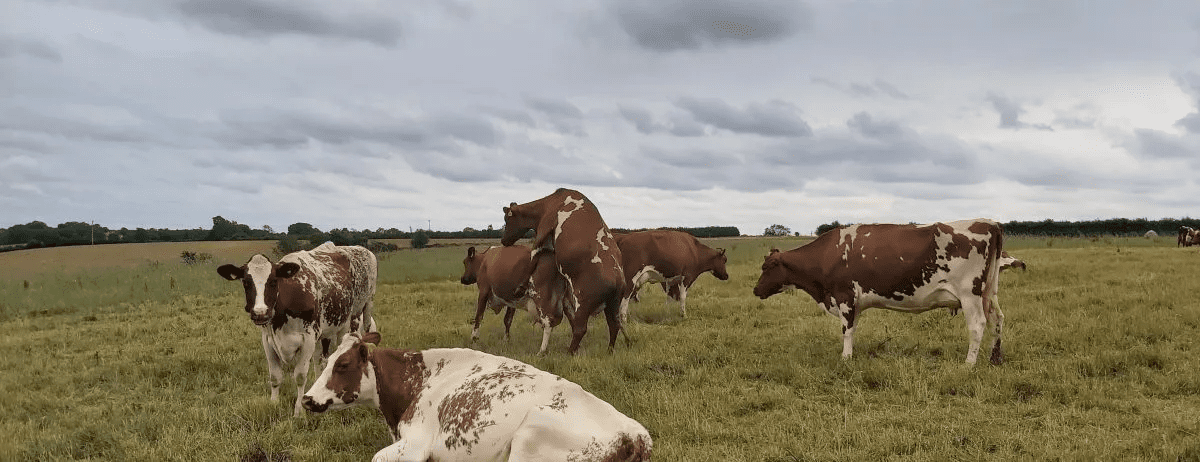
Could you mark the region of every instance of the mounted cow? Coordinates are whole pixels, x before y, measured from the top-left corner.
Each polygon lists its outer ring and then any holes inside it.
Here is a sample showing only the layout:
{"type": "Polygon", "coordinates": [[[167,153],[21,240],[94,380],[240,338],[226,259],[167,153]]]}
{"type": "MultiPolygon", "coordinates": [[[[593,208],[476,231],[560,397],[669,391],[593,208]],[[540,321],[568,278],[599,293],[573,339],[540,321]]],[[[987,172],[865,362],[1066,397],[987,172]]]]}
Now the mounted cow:
{"type": "Polygon", "coordinates": [[[854,329],[861,313],[869,307],[916,313],[938,308],[948,308],[952,314],[963,309],[970,340],[965,363],[975,364],[983,334],[990,321],[993,329],[992,363],[998,364],[1002,361],[1001,340],[1003,317],[997,302],[999,263],[1003,237],[1000,225],[990,220],[977,219],[925,225],[899,225],[889,224],[855,225],[827,231],[808,244],[786,252],[772,251],[762,264],[762,274],[754,290],[756,296],[765,299],[790,286],[804,290],[828,313],[841,319],[843,334],[842,358],[852,357],[854,329]]]}
{"type": "Polygon", "coordinates": [[[999,259],[998,260],[1000,272],[1010,268],[1019,268],[1023,271],[1027,270],[1025,262],[1009,255],[1006,251],[1002,251],[999,259]]]}
{"type": "MultiPolygon", "coordinates": [[[[565,278],[567,289],[567,304],[576,308],[570,319],[574,335],[568,352],[575,354],[586,332],[589,318],[603,309],[609,328],[609,352],[613,349],[617,335],[621,328],[619,316],[621,300],[625,287],[624,273],[621,265],[622,253],[596,207],[587,197],[577,191],[560,188],[550,195],[528,203],[518,205],[514,202],[504,208],[505,226],[501,244],[511,246],[531,229],[536,230],[531,252],[537,257],[540,252],[553,251],[558,272],[565,278]]],[[[535,290],[550,292],[547,288],[535,286],[535,290]]]]}
{"type": "Polygon", "coordinates": [[[261,328],[261,338],[267,361],[272,402],[277,402],[285,367],[290,367],[297,389],[293,415],[299,416],[301,412],[301,399],[310,365],[319,340],[321,351],[320,368],[343,335],[351,332],[376,331],[372,313],[377,277],[377,260],[373,253],[360,246],[341,247],[326,243],[310,251],[301,251],[288,254],[275,263],[259,253],[242,266],[223,265],[216,270],[226,280],[242,280],[246,298],[245,308],[253,322],[261,328]]]}
{"type": "Polygon", "coordinates": [[[536,317],[543,330],[543,340],[538,354],[544,354],[548,347],[551,330],[561,322],[564,312],[563,302],[566,291],[562,277],[558,274],[553,252],[542,252],[539,257],[543,265],[532,259],[530,249],[524,246],[514,245],[506,247],[496,246],[477,253],[474,246],[467,249],[467,257],[463,260],[464,272],[460,280],[463,285],[478,284],[478,294],[474,324],[471,338],[472,342],[478,340],[481,321],[486,309],[490,307],[498,314],[501,308],[507,308],[504,318],[505,331],[504,340],[509,341],[512,321],[517,308],[525,308],[536,317]],[[532,298],[538,291],[533,287],[541,287],[548,292],[546,306],[551,309],[544,314],[532,298]]]}
{"type": "Polygon", "coordinates": [[[681,315],[687,317],[686,304],[687,291],[702,273],[711,272],[716,279],[727,280],[725,249],[711,249],[689,233],[672,230],[651,230],[615,235],[615,240],[622,253],[622,265],[627,283],[621,306],[621,321],[626,322],[629,300],[637,301],[639,288],[646,283],[659,283],[670,298],[679,302],[681,315]]]}
{"type": "Polygon", "coordinates": [[[394,443],[375,454],[373,461],[650,461],[652,441],[645,427],[576,384],[522,362],[469,349],[431,349],[419,351],[376,348],[381,338],[376,332],[360,336],[351,333],[344,338],[324,370],[304,396],[304,407],[315,413],[363,405],[381,410],[394,443]]]}

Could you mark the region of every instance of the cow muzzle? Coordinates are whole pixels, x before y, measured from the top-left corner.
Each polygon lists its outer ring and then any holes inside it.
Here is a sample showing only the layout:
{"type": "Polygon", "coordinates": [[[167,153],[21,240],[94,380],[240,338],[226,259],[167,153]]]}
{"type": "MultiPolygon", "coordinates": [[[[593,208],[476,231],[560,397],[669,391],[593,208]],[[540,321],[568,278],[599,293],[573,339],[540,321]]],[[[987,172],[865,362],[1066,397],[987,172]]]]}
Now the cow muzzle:
{"type": "Polygon", "coordinates": [[[477,278],[473,277],[464,276],[460,278],[460,283],[464,285],[470,285],[476,283],[476,279],[477,278]]]}
{"type": "Polygon", "coordinates": [[[310,395],[304,395],[302,398],[302,406],[309,411],[315,413],[321,413],[328,409],[328,408],[332,403],[332,399],[327,400],[325,403],[317,403],[310,395]]]}

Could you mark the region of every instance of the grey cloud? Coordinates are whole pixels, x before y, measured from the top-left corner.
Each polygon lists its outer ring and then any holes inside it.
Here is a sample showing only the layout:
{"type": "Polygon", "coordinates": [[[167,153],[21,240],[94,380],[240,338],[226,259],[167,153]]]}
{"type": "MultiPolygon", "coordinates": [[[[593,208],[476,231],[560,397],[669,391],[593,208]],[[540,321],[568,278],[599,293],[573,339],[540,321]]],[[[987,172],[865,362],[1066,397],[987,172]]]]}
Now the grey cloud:
{"type": "Polygon", "coordinates": [[[898,136],[903,134],[904,130],[898,123],[890,121],[876,121],[870,115],[865,112],[859,112],[847,121],[847,126],[868,137],[875,138],[888,138],[898,136]]]}
{"type": "Polygon", "coordinates": [[[1053,131],[1053,128],[1044,124],[1030,124],[1020,121],[1019,117],[1024,111],[1017,103],[1001,95],[994,93],[989,93],[987,99],[992,103],[993,107],[1000,115],[1000,120],[999,127],[1013,129],[1032,128],[1040,130],[1053,131]]]}
{"type": "Polygon", "coordinates": [[[270,0],[187,0],[179,4],[179,10],[188,22],[194,22],[204,27],[220,33],[255,37],[291,34],[334,37],[366,41],[385,47],[395,47],[401,38],[401,26],[395,19],[384,15],[362,15],[346,18],[340,18],[299,2],[286,2],[270,0]]]}
{"type": "Polygon", "coordinates": [[[692,50],[741,43],[766,43],[782,40],[810,27],[811,14],[806,7],[798,1],[748,0],[705,0],[701,1],[669,0],[649,2],[634,0],[624,0],[614,4],[611,9],[619,26],[640,47],[654,51],[692,50]]]}
{"type": "Polygon", "coordinates": [[[871,83],[865,83],[851,82],[845,86],[827,78],[821,77],[812,77],[810,80],[812,83],[832,88],[851,96],[862,97],[874,97],[882,95],[895,99],[904,100],[912,99],[911,97],[893,85],[885,81],[878,79],[871,83]]]}
{"type": "Polygon", "coordinates": [[[1134,134],[1135,148],[1137,152],[1150,157],[1163,158],[1194,158],[1197,151],[1184,140],[1177,136],[1156,130],[1148,129],[1135,129],[1134,134]]]}
{"type": "Polygon", "coordinates": [[[704,126],[698,123],[693,119],[682,114],[672,114],[669,116],[671,128],[668,131],[673,135],[683,137],[692,137],[705,136],[707,133],[704,126]]]}
{"type": "Polygon", "coordinates": [[[690,112],[697,120],[715,127],[742,133],[753,133],[771,137],[788,137],[811,136],[813,131],[797,114],[796,108],[788,103],[777,100],[765,104],[753,103],[743,110],[737,109],[718,99],[681,98],[675,104],[679,107],[690,112]]]}
{"type": "Polygon", "coordinates": [[[515,110],[499,108],[493,108],[489,107],[484,109],[485,112],[503,120],[531,127],[536,126],[536,122],[528,113],[523,110],[515,110]]]}
{"type": "Polygon", "coordinates": [[[159,137],[142,124],[134,125],[105,125],[89,121],[73,120],[62,117],[48,115],[23,108],[10,108],[6,110],[0,110],[0,130],[8,130],[57,136],[73,139],[79,139],[106,142],[131,143],[158,141],[159,137]]]}
{"type": "Polygon", "coordinates": [[[621,104],[618,108],[619,112],[626,120],[631,122],[641,134],[652,134],[666,130],[667,127],[655,122],[652,114],[648,111],[643,109],[621,104]]]}
{"type": "Polygon", "coordinates": [[[639,132],[645,134],[667,133],[680,137],[693,137],[706,135],[704,127],[683,113],[673,112],[669,114],[667,123],[658,122],[650,111],[641,108],[620,104],[619,112],[623,118],[632,123],[639,132]]]}
{"type": "Polygon", "coordinates": [[[444,149],[449,145],[448,141],[456,139],[487,147],[495,146],[498,141],[498,136],[491,122],[470,116],[456,115],[438,115],[426,120],[407,120],[403,119],[381,120],[339,120],[332,117],[302,113],[248,113],[228,110],[221,118],[224,126],[211,136],[227,146],[262,147],[286,149],[302,146],[313,140],[335,145],[345,145],[364,142],[372,142],[406,148],[444,149]]]}
{"type": "Polygon", "coordinates": [[[46,43],[36,40],[7,36],[0,36],[0,59],[12,58],[21,55],[26,55],[37,58],[55,62],[62,62],[62,55],[56,48],[46,43]]]}
{"type": "Polygon", "coordinates": [[[568,101],[533,97],[526,97],[525,101],[528,106],[546,116],[549,123],[556,132],[582,137],[586,135],[583,125],[583,112],[576,106],[568,101]]]}
{"type": "Polygon", "coordinates": [[[1095,119],[1087,118],[1064,116],[1060,116],[1055,118],[1054,125],[1066,129],[1085,129],[1094,128],[1096,123],[1095,119]]]}
{"type": "Polygon", "coordinates": [[[1189,133],[1195,134],[1200,133],[1200,113],[1191,113],[1176,121],[1175,125],[1182,127],[1189,133]]]}

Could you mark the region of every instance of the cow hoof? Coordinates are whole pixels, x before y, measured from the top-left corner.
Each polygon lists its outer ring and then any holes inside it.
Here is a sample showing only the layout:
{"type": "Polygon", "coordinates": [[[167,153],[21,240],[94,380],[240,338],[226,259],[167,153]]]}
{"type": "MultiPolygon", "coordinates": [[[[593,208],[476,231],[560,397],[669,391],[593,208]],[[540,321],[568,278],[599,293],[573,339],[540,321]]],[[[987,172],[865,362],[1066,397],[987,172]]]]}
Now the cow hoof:
{"type": "Polygon", "coordinates": [[[1003,354],[998,351],[994,351],[990,358],[990,363],[993,365],[1001,365],[1003,361],[1003,354]]]}

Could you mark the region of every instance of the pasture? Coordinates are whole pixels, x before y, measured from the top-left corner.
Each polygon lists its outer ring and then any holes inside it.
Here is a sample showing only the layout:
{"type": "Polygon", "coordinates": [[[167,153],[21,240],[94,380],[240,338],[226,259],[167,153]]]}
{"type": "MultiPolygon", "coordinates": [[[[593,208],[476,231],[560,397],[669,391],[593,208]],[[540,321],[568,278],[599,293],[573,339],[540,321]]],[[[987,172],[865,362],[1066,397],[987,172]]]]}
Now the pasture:
{"type": "MultiPolygon", "coordinates": [[[[517,314],[511,343],[503,343],[501,315],[486,314],[477,349],[524,361],[574,381],[646,426],[653,436],[655,461],[968,460],[1200,460],[1200,362],[1196,339],[1200,331],[1200,281],[1193,273],[1200,255],[1195,248],[1176,248],[1174,235],[1155,238],[1040,239],[1008,238],[1005,249],[1030,265],[1028,270],[1002,273],[999,303],[1005,314],[1004,365],[963,366],[967,342],[963,318],[941,310],[914,315],[871,309],[859,321],[853,361],[840,361],[840,326],[801,291],[760,300],[751,294],[763,257],[772,246],[786,251],[806,238],[706,239],[707,245],[728,248],[730,281],[702,276],[688,294],[688,319],[656,287],[644,287],[642,303],[631,305],[630,347],[621,340],[609,356],[603,319],[594,317],[579,356],[566,356],[570,327],[556,327],[547,356],[534,356],[541,337],[528,313],[517,314]]],[[[64,248],[43,271],[19,269],[40,251],[5,253],[0,278],[0,390],[1,460],[365,460],[391,442],[379,413],[365,408],[291,418],[292,387],[286,381],[278,404],[270,404],[259,331],[245,315],[241,285],[222,280],[214,270],[221,263],[243,263],[257,249],[213,250],[215,261],[185,267],[176,250],[114,266],[85,247],[64,248]]],[[[382,254],[375,306],[384,348],[468,347],[476,289],[458,284],[465,247],[443,247],[382,254]]]]}

